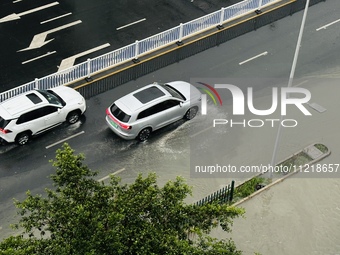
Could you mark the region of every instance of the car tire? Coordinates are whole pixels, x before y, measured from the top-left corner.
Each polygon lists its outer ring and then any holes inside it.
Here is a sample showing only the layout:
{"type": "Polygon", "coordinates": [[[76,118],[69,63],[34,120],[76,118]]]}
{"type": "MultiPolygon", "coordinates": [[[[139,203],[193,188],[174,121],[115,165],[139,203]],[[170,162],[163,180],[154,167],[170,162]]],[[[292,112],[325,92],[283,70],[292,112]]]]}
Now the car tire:
{"type": "Polygon", "coordinates": [[[198,110],[197,107],[191,107],[186,113],[184,117],[184,119],[189,120],[193,119],[197,114],[198,110]]]}
{"type": "Polygon", "coordinates": [[[24,132],[20,133],[16,136],[15,141],[17,144],[22,146],[28,143],[31,138],[31,134],[28,132],[24,132]]]}
{"type": "Polygon", "coordinates": [[[80,118],[81,115],[79,111],[74,111],[70,112],[67,116],[66,120],[69,124],[73,124],[77,122],[80,118]]]}
{"type": "Polygon", "coordinates": [[[138,140],[142,142],[146,141],[150,136],[152,131],[151,128],[145,128],[143,129],[139,132],[139,133],[137,137],[137,141],[138,140]]]}

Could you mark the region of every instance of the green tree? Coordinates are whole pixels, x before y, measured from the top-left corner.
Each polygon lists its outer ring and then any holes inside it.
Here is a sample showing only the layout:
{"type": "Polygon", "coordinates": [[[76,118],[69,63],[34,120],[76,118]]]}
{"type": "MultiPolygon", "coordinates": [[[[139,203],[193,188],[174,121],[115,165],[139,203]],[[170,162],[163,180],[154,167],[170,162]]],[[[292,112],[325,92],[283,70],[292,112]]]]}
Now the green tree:
{"type": "Polygon", "coordinates": [[[13,227],[24,230],[22,235],[9,237],[0,243],[0,254],[21,255],[41,254],[78,255],[124,254],[133,255],[171,254],[214,255],[218,254],[237,255],[242,253],[237,249],[231,239],[223,240],[212,239],[209,235],[212,229],[220,226],[226,231],[231,231],[232,220],[244,213],[242,209],[220,204],[208,204],[201,206],[196,206],[184,203],[184,199],[191,194],[191,189],[180,177],[168,182],[162,187],[158,187],[156,175],[152,173],[144,178],[140,174],[131,185],[122,184],[118,177],[112,176],[109,184],[105,184],[94,179],[97,173],[90,170],[83,162],[84,158],[83,154],[75,155],[69,144],[64,144],[62,149],[57,150],[56,159],[51,161],[57,172],[51,176],[56,189],[46,189],[46,196],[32,195],[29,191],[24,201],[14,201],[21,217],[18,224],[13,227]]]}

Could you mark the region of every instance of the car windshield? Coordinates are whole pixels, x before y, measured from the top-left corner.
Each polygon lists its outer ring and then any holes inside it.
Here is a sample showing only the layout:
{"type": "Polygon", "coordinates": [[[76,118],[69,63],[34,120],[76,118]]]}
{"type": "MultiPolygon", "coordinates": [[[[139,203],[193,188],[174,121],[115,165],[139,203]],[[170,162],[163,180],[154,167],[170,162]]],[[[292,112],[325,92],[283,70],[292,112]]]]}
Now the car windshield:
{"type": "Polygon", "coordinates": [[[186,99],[179,91],[167,84],[161,86],[168,91],[172,96],[181,100],[187,101],[186,100],[186,99]]]}
{"type": "Polygon", "coordinates": [[[48,101],[51,104],[62,106],[65,106],[66,104],[57,94],[50,90],[48,91],[42,90],[38,90],[48,101]]]}

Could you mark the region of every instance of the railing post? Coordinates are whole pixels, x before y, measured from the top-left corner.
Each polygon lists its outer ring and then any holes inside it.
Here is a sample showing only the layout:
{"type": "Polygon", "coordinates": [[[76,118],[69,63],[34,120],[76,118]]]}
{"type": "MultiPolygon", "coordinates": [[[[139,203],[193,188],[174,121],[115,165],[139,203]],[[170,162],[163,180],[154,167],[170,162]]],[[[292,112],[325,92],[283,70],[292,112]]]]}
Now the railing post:
{"type": "Polygon", "coordinates": [[[179,46],[183,45],[182,39],[183,35],[183,23],[180,23],[179,28],[179,38],[177,42],[175,43],[179,46]]]}
{"type": "Polygon", "coordinates": [[[135,56],[133,60],[131,60],[135,63],[138,63],[139,61],[138,57],[139,53],[139,42],[137,39],[135,42],[135,56]]]}
{"type": "Polygon", "coordinates": [[[87,75],[85,79],[88,83],[89,82],[92,80],[91,75],[91,60],[89,57],[87,60],[87,75]]]}
{"type": "Polygon", "coordinates": [[[87,60],[87,78],[90,78],[91,76],[90,60],[90,59],[89,57],[87,60]]]}
{"type": "Polygon", "coordinates": [[[234,188],[235,183],[234,180],[232,180],[230,190],[229,202],[232,203],[233,198],[234,188]]]}
{"type": "Polygon", "coordinates": [[[223,24],[224,18],[225,8],[223,7],[222,6],[221,11],[220,22],[218,26],[217,27],[219,30],[223,28],[223,24]]]}
{"type": "Polygon", "coordinates": [[[33,88],[38,89],[39,89],[39,79],[37,78],[35,78],[34,82],[35,80],[35,87],[33,88]]]}
{"type": "Polygon", "coordinates": [[[262,13],[261,9],[262,5],[262,1],[264,0],[259,0],[259,4],[256,10],[255,11],[256,14],[261,14],[262,13]]]}

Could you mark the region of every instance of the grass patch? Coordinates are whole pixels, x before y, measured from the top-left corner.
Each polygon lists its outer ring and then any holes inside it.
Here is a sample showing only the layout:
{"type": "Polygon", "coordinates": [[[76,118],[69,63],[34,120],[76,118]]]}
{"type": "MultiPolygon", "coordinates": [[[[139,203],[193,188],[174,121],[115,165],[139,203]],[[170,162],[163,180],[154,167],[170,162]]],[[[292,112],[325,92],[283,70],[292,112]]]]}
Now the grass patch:
{"type": "Polygon", "coordinates": [[[329,152],[328,151],[328,149],[325,145],[321,144],[315,144],[314,146],[322,152],[325,153],[329,152]]]}
{"type": "MultiPolygon", "coordinates": [[[[294,171],[298,169],[298,167],[303,166],[309,163],[313,160],[308,154],[302,151],[281,162],[277,166],[280,171],[275,173],[279,175],[284,175],[294,171]]],[[[271,179],[257,176],[251,179],[236,187],[234,191],[233,201],[234,203],[238,201],[243,198],[247,197],[253,193],[257,191],[256,186],[257,184],[261,184],[268,185],[271,181],[271,179]]],[[[327,153],[328,149],[325,145],[321,144],[315,144],[314,146],[318,149],[323,153],[327,153]]]]}
{"type": "Polygon", "coordinates": [[[308,163],[313,160],[309,155],[302,151],[303,152],[298,153],[279,164],[276,166],[279,166],[282,172],[283,173],[287,173],[293,171],[294,171],[294,167],[297,167],[302,166],[308,163]]]}
{"type": "Polygon", "coordinates": [[[235,202],[250,195],[256,191],[255,187],[256,187],[257,184],[267,184],[268,182],[269,181],[265,178],[261,177],[255,177],[247,181],[241,185],[236,187],[234,191],[234,196],[233,200],[236,200],[233,202],[235,202]]]}

